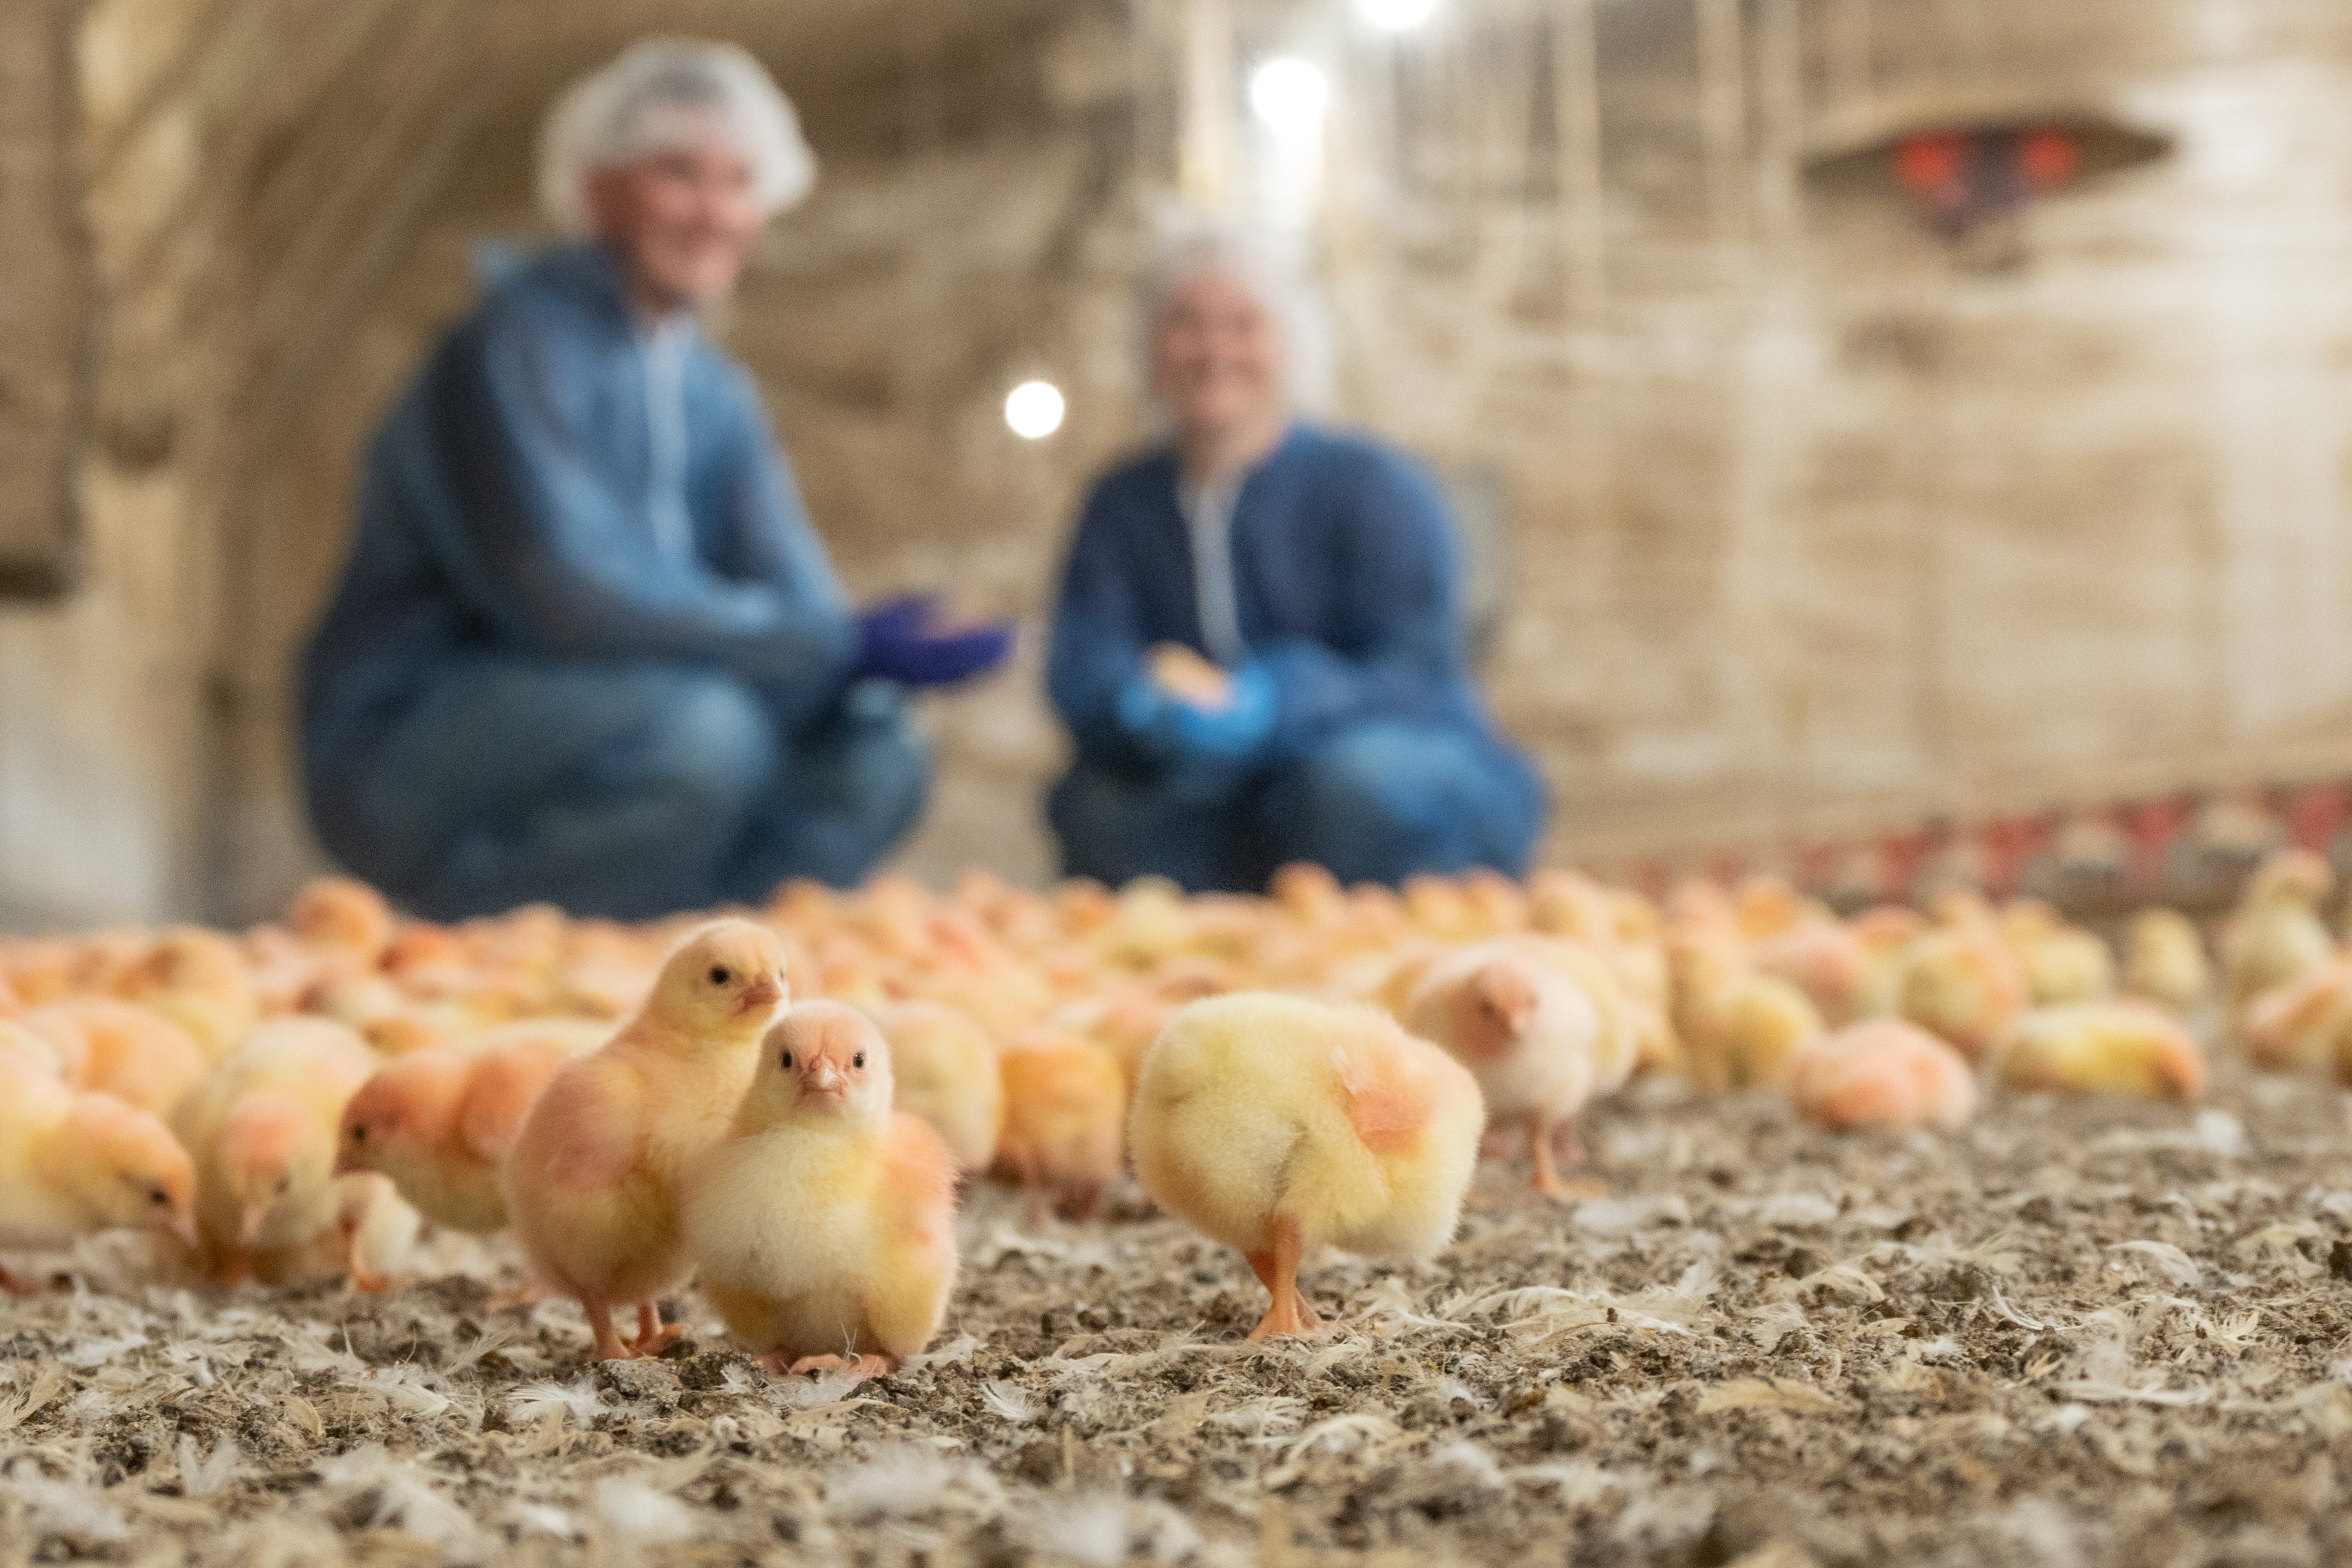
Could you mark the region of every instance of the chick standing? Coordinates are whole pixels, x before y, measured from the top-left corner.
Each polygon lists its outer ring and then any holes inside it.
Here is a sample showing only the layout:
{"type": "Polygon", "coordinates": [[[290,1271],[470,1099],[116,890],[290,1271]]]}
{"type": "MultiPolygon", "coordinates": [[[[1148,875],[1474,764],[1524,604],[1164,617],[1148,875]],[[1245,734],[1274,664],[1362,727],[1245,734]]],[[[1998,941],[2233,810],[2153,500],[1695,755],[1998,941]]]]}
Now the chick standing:
{"type": "Polygon", "coordinates": [[[845,1366],[858,1379],[889,1373],[929,1343],[942,1321],[956,1276],[954,1156],[929,1122],[892,1109],[891,1047],[870,1020],[839,1002],[810,1002],[791,1009],[767,1034],[758,1069],[728,1137],[696,1166],[680,1221],[705,1295],[772,1371],[793,1373],[845,1366]]]}
{"type": "MultiPolygon", "coordinates": [[[[82,1235],[112,1228],[135,1227],[167,1231],[191,1246],[195,1240],[193,1209],[194,1174],[188,1153],[158,1119],[108,1094],[76,1091],[51,1073],[47,1062],[27,1050],[0,1047],[0,1247],[41,1250],[65,1246],[82,1235]]],[[[0,1269],[0,1289],[25,1289],[0,1269]]]]}
{"type": "Polygon", "coordinates": [[[2182,1015],[2196,1013],[2210,1001],[2213,981],[2202,938],[2193,921],[2177,910],[2158,908],[2143,910],[2134,917],[2127,930],[2123,986],[2126,994],[2161,1004],[2182,1015]]]}
{"type": "Polygon", "coordinates": [[[1379,1013],[1267,994],[1241,994],[1192,1004],[1175,1017],[1145,1059],[1131,1121],[1136,1172],[1149,1195],[1211,1237],[1238,1248],[1269,1292],[1271,1306],[1250,1337],[1317,1331],[1321,1321],[1296,1288],[1300,1259],[1325,1243],[1371,1256],[1424,1259],[1451,1238],[1475,1161],[1485,1113],[1476,1080],[1458,1063],[1379,1013]]]}
{"type": "MultiPolygon", "coordinates": [[[[1469,1069],[1479,1084],[1490,1125],[1523,1125],[1533,1161],[1533,1186],[1549,1196],[1567,1193],[1554,1161],[1554,1133],[1565,1133],[1573,1160],[1582,1152],[1575,1142],[1574,1119],[1593,1096],[1619,1089],[1633,1070],[1637,1037],[1620,1001],[1606,1016],[1589,990],[1556,969],[1536,942],[1502,939],[1456,951],[1427,968],[1412,989],[1400,1020],[1410,1033],[1435,1044],[1469,1069]]],[[[1606,981],[1606,972],[1596,964],[1588,974],[1587,984],[1606,981]]]]}
{"type": "Polygon", "coordinates": [[[1018,1038],[999,1058],[1006,1115],[996,1162],[1017,1179],[1027,1194],[1029,1224],[1043,1224],[1049,1205],[1068,1219],[1089,1219],[1102,1189],[1118,1173],[1122,1127],[1128,1102],[1126,1082],[1116,1059],[1107,1051],[1081,1038],[1038,1029],[1018,1038]]]}
{"type": "Polygon", "coordinates": [[[382,1065],[352,1097],[342,1111],[335,1170],[339,1177],[371,1171],[389,1178],[403,1198],[435,1224],[478,1235],[498,1231],[508,1223],[502,1166],[530,1108],[563,1063],[596,1045],[568,1019],[503,1026],[471,1051],[452,1046],[411,1051],[382,1065]]]}
{"type": "Polygon", "coordinates": [[[2331,890],[2334,878],[2326,861],[2307,851],[2291,848],[2273,856],[2253,876],[2238,909],[2232,914],[2222,942],[2226,999],[2234,1020],[2259,994],[2300,979],[2333,957],[2335,946],[2316,908],[2331,890]]]}
{"type": "Polygon", "coordinates": [[[544,1282],[581,1300],[601,1360],[655,1353],[667,1340],[656,1298],[684,1279],[689,1266],[677,1228],[680,1185],[686,1168],[722,1138],[758,1063],[757,1044],[786,994],[783,943],[772,931],[746,921],[730,919],[702,927],[671,954],[644,1006],[604,1047],[564,1064],[530,1110],[505,1166],[509,1221],[544,1282]],[[613,1309],[637,1306],[639,1332],[634,1352],[625,1348],[611,1321],[613,1309]]]}
{"type": "Polygon", "coordinates": [[[332,1172],[336,1128],[346,1102],[375,1068],[375,1057],[344,1026],[320,1019],[283,1018],[265,1024],[185,1098],[173,1123],[196,1164],[200,1267],[226,1284],[239,1284],[254,1273],[257,1255],[302,1247],[335,1226],[339,1202],[332,1172]]]}
{"type": "Polygon", "coordinates": [[[938,1004],[908,1001],[881,1009],[876,1022],[891,1047],[894,1107],[923,1120],[942,1138],[962,1170],[984,1169],[996,1150],[1005,1119],[1003,1088],[995,1049],[980,1028],[960,1011],[938,1004]]]}

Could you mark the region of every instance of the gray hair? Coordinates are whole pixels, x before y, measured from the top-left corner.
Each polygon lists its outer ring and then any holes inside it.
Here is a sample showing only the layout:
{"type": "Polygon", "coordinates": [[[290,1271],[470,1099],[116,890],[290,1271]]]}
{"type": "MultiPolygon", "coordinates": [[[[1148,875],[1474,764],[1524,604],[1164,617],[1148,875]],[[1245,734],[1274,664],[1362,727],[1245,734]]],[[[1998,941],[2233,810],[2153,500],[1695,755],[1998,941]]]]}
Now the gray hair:
{"type": "Polygon", "coordinates": [[[771,214],[797,204],[815,184],[815,163],[792,106],[762,67],[742,48],[728,44],[674,38],[647,38],[568,89],[543,123],[539,150],[538,196],[544,214],[560,232],[577,237],[589,231],[584,189],[589,175],[717,131],[737,146],[751,166],[754,198],[771,214]]]}
{"type": "Polygon", "coordinates": [[[1143,278],[1137,302],[1139,339],[1147,364],[1152,334],[1173,297],[1194,280],[1212,275],[1232,278],[1246,285],[1273,319],[1285,344],[1286,390],[1294,405],[1316,412],[1330,401],[1333,367],[1328,319],[1297,248],[1261,233],[1238,227],[1193,223],[1165,235],[1143,278]]]}

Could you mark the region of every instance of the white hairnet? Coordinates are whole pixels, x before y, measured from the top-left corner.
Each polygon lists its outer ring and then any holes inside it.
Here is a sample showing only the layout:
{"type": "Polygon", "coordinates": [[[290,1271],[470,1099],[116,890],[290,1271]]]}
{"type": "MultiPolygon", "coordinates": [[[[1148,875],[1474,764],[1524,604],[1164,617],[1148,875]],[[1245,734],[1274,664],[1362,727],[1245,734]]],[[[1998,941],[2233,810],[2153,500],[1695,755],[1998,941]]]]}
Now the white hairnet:
{"type": "Polygon", "coordinates": [[[1143,279],[1139,314],[1148,359],[1150,336],[1171,299],[1192,280],[1212,274],[1236,279],[1250,288],[1276,324],[1285,343],[1286,389],[1294,403],[1314,411],[1328,402],[1332,376],[1331,352],[1327,319],[1296,247],[1257,231],[1187,217],[1164,225],[1160,244],[1143,279]]]}
{"type": "Polygon", "coordinates": [[[641,40],[568,89],[548,116],[541,138],[538,193],[543,212],[561,232],[577,236],[589,230],[584,191],[587,175],[717,132],[733,142],[751,165],[754,197],[772,214],[803,200],[815,182],[815,163],[790,103],[761,65],[740,47],[677,37],[641,40]]]}

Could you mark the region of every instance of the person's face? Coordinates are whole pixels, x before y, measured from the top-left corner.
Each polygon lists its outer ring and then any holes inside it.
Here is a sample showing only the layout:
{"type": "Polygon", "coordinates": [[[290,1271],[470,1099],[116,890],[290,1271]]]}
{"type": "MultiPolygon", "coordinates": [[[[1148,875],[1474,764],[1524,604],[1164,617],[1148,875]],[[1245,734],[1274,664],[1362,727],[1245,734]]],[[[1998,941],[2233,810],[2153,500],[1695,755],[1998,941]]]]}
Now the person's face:
{"type": "Polygon", "coordinates": [[[1152,385],[1184,434],[1207,435],[1278,417],[1284,404],[1285,345],[1277,324],[1250,284],[1228,273],[1210,271],[1186,281],[1170,295],[1154,323],[1151,336],[1152,385]]]}
{"type": "Polygon", "coordinates": [[[593,173],[588,181],[588,205],[596,235],[620,249],[634,289],[656,304],[673,309],[708,304],[726,295],[734,287],[764,217],[753,195],[751,163],[731,142],[715,133],[654,152],[632,163],[593,173]]]}

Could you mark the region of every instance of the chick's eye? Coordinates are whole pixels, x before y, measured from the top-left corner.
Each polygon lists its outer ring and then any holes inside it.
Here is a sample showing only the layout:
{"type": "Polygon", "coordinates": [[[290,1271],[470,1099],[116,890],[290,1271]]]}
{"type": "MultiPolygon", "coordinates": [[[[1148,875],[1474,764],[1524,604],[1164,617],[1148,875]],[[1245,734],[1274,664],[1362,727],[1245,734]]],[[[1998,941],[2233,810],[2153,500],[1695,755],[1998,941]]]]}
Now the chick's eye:
{"type": "Polygon", "coordinates": [[[709,971],[709,977],[711,983],[718,985],[725,985],[732,979],[732,972],[725,965],[715,965],[709,971]]]}
{"type": "Polygon", "coordinates": [[[351,1131],[351,1138],[354,1143],[364,1142],[367,1135],[367,1128],[363,1125],[354,1125],[351,1131]]]}
{"type": "Polygon", "coordinates": [[[158,1206],[165,1206],[169,1201],[168,1195],[162,1188],[150,1189],[149,1199],[152,1205],[158,1206]]]}
{"type": "Polygon", "coordinates": [[[280,1177],[275,1184],[275,1192],[279,1194],[285,1194],[290,1188],[290,1177],[280,1177]]]}
{"type": "Polygon", "coordinates": [[[853,1057],[852,1063],[854,1068],[862,1069],[866,1065],[866,1055],[863,1051],[856,1053],[853,1057]]]}
{"type": "Polygon", "coordinates": [[[794,1061],[793,1053],[787,1051],[782,1053],[780,1058],[780,1066],[782,1069],[789,1070],[793,1067],[794,1061]]]}

